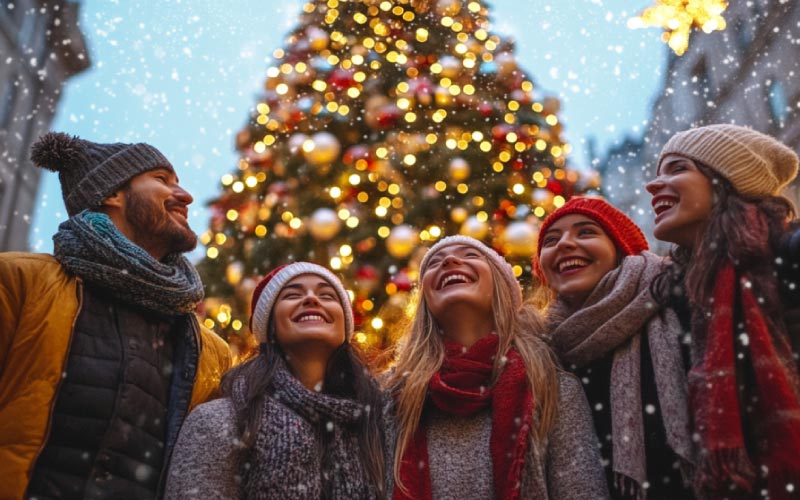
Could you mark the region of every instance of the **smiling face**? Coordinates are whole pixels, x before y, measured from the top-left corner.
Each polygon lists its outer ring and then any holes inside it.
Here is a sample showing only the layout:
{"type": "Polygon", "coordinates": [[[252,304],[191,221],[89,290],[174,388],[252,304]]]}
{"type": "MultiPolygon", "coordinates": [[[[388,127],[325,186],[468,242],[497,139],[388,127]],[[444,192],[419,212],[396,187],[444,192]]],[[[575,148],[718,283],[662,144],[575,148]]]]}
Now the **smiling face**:
{"type": "Polygon", "coordinates": [[[690,248],[700,241],[709,220],[714,200],[711,180],[701,171],[693,160],[677,154],[667,154],[660,162],[657,178],[647,184],[647,189],[652,196],[652,206],[656,215],[655,222],[654,235],[657,239],[690,248]]]}
{"type": "Polygon", "coordinates": [[[197,236],[190,228],[188,222],[188,207],[193,201],[192,196],[181,187],[174,171],[164,168],[159,168],[137,175],[121,190],[122,202],[121,208],[123,222],[120,229],[130,240],[159,259],[170,253],[181,253],[193,250],[197,243],[197,236]]]}
{"type": "Polygon", "coordinates": [[[431,257],[421,279],[424,299],[432,315],[440,322],[450,314],[457,313],[459,306],[466,306],[478,313],[491,313],[494,281],[489,262],[482,252],[469,245],[445,246],[431,257]]]}
{"type": "Polygon", "coordinates": [[[283,350],[287,352],[299,347],[310,346],[321,347],[330,354],[345,342],[345,314],[335,289],[327,280],[314,274],[302,274],[289,281],[279,292],[271,314],[274,320],[276,340],[283,350]]]}
{"type": "Polygon", "coordinates": [[[613,242],[599,224],[589,217],[581,214],[570,214],[562,217],[554,222],[543,236],[539,262],[548,286],[561,298],[572,304],[579,305],[586,299],[602,277],[618,265],[618,253],[613,242]]]}

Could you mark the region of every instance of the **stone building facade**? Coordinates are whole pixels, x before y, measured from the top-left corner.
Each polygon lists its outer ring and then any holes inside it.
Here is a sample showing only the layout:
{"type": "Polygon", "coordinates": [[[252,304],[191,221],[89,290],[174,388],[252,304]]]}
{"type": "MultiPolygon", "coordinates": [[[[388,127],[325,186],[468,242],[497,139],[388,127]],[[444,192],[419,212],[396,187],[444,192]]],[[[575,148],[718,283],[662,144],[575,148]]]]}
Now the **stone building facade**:
{"type": "Polygon", "coordinates": [[[0,251],[25,250],[37,196],[41,171],[31,165],[28,156],[30,145],[42,134],[48,131],[61,95],[62,86],[69,77],[88,68],[90,63],[87,53],[85,41],[78,24],[78,3],[61,0],[0,0],[0,117],[0,251]]]}
{"type": "MultiPolygon", "coordinates": [[[[800,2],[781,0],[750,0],[730,3],[723,15],[727,22],[726,30],[707,34],[696,30],[691,36],[689,49],[680,57],[670,54],[663,86],[658,93],[647,128],[641,137],[627,137],[608,152],[599,165],[605,195],[618,207],[628,213],[643,230],[657,251],[666,251],[666,246],[652,239],[653,217],[649,195],[643,187],[654,176],[657,158],[665,142],[675,133],[692,127],[715,123],[733,123],[750,127],[774,136],[800,153],[800,2]]],[[[797,182],[786,193],[800,206],[797,182]]]]}

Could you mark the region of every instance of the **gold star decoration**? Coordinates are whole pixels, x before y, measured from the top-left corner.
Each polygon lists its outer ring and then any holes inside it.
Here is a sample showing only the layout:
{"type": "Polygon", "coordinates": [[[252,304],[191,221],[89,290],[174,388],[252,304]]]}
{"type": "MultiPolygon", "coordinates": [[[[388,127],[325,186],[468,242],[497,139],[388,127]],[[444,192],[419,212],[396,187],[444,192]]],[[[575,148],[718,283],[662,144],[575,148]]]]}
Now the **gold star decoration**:
{"type": "Polygon", "coordinates": [[[661,27],[665,29],[661,39],[679,56],[683,54],[688,47],[690,34],[693,28],[698,28],[707,33],[724,30],[727,24],[721,14],[726,9],[728,4],[726,0],[657,0],[656,4],[646,9],[638,16],[631,18],[628,22],[628,28],[661,27]]]}

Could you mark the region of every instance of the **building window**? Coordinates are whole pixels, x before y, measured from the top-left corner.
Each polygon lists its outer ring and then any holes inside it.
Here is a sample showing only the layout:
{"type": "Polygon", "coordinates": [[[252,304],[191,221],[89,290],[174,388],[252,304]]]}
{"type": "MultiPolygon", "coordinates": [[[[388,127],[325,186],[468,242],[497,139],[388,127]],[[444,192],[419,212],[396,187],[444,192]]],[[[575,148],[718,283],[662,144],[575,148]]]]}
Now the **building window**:
{"type": "Polygon", "coordinates": [[[771,116],[771,121],[774,127],[782,128],[789,113],[789,106],[784,87],[778,80],[767,80],[767,100],[769,105],[771,116]]]}

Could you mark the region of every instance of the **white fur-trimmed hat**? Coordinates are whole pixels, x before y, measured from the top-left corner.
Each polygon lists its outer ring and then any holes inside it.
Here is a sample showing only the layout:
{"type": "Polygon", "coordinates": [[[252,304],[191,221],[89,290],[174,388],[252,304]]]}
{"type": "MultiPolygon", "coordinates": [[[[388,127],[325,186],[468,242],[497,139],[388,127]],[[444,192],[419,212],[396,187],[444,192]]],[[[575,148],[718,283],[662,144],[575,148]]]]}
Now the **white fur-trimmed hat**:
{"type": "Polygon", "coordinates": [[[521,288],[517,280],[512,267],[506,260],[493,249],[476,239],[462,235],[456,235],[443,238],[431,247],[424,256],[420,265],[419,275],[421,279],[425,272],[431,257],[439,251],[445,248],[455,246],[469,246],[478,250],[488,259],[494,262],[497,267],[501,270],[501,274],[505,283],[509,287],[514,303],[514,308],[518,309],[522,304],[523,297],[521,288]]]}
{"type": "Polygon", "coordinates": [[[299,275],[310,274],[316,275],[326,280],[335,290],[344,311],[345,329],[346,338],[349,342],[354,330],[354,320],[350,298],[341,281],[338,277],[326,268],[310,262],[298,262],[278,267],[267,274],[258,284],[253,293],[251,308],[251,317],[250,326],[252,331],[260,343],[266,343],[268,326],[271,313],[278,295],[282,288],[290,281],[299,275]]]}

